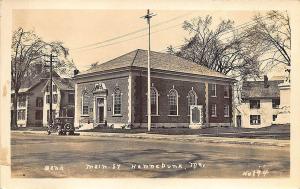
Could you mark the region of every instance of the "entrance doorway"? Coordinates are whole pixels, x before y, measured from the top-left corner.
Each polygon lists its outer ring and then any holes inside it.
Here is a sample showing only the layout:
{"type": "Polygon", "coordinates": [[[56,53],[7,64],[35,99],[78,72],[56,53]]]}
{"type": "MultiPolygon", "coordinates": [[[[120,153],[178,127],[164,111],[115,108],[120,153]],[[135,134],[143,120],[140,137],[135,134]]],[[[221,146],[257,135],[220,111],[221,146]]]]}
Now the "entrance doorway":
{"type": "Polygon", "coordinates": [[[237,127],[241,127],[241,115],[237,115],[236,117],[236,121],[237,127]]]}
{"type": "Polygon", "coordinates": [[[96,102],[96,122],[99,123],[104,123],[105,119],[104,121],[104,110],[105,112],[104,105],[104,98],[96,98],[97,102],[96,100],[97,104],[96,102]]]}

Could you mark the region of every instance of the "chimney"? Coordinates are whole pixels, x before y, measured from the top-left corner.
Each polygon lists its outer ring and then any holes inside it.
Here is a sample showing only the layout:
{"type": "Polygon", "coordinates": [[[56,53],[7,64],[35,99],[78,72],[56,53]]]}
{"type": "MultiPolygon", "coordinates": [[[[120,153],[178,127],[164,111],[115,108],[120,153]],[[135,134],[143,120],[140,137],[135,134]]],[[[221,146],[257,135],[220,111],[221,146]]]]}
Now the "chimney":
{"type": "Polygon", "coordinates": [[[77,69],[75,69],[74,71],[74,75],[75,77],[78,73],[79,75],[79,70],[77,69]]]}
{"type": "Polygon", "coordinates": [[[268,79],[267,75],[264,75],[264,86],[265,88],[269,87],[268,80],[268,79]]]}

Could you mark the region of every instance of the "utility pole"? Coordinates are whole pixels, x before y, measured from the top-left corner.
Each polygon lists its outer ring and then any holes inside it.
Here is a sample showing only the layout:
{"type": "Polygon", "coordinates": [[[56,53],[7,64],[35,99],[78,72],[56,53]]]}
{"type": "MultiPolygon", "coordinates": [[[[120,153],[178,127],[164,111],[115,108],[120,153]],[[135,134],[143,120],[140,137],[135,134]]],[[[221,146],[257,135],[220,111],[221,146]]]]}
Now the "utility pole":
{"type": "Polygon", "coordinates": [[[52,60],[58,56],[54,56],[51,52],[50,57],[50,61],[45,61],[50,63],[50,65],[45,67],[50,67],[50,95],[49,110],[50,108],[49,113],[50,114],[49,117],[48,124],[52,126],[53,122],[53,118],[52,120],[53,117],[52,112],[53,114],[52,105],[53,91],[53,85],[52,87],[53,79],[53,63],[56,61],[52,60]]]}
{"type": "Polygon", "coordinates": [[[147,19],[148,29],[148,61],[148,82],[147,99],[147,107],[148,127],[148,131],[150,131],[151,125],[151,90],[151,85],[150,68],[151,68],[150,63],[150,21],[153,16],[156,16],[156,14],[150,13],[150,12],[149,8],[146,15],[140,18],[147,19]]]}

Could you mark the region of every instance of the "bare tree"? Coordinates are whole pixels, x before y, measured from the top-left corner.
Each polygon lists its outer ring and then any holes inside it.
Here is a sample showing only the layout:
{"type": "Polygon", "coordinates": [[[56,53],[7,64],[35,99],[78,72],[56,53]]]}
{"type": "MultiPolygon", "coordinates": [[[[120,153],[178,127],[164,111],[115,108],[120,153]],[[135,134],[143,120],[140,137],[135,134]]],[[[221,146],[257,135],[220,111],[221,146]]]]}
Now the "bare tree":
{"type": "Polygon", "coordinates": [[[188,31],[191,37],[187,39],[185,44],[176,52],[172,46],[168,47],[168,52],[205,66],[216,71],[238,77],[242,76],[243,79],[247,77],[258,77],[260,73],[258,67],[259,69],[258,55],[245,48],[244,34],[238,34],[234,29],[234,22],[230,20],[223,20],[212,30],[212,17],[207,15],[204,19],[200,17],[195,18],[189,21],[184,21],[183,28],[188,31]],[[230,34],[230,37],[225,38],[226,34],[230,34]]]}
{"type": "Polygon", "coordinates": [[[279,64],[290,66],[291,64],[291,59],[290,55],[291,47],[291,33],[290,20],[289,16],[287,12],[274,11],[270,11],[264,16],[259,14],[255,16],[253,20],[254,20],[255,24],[249,28],[245,30],[245,34],[247,35],[248,43],[251,49],[261,53],[264,57],[259,60],[265,63],[265,67],[270,68],[279,64]]]}
{"type": "Polygon", "coordinates": [[[68,53],[68,49],[64,47],[62,42],[56,42],[58,41],[48,43],[44,41],[39,37],[32,31],[25,31],[22,27],[13,32],[12,44],[11,75],[11,85],[13,92],[13,105],[12,126],[17,128],[17,107],[19,92],[19,90],[25,80],[33,79],[35,73],[33,71],[33,65],[38,64],[45,64],[44,58],[51,53],[57,55],[59,60],[55,66],[54,64],[54,69],[58,71],[63,74],[67,74],[71,69],[75,68],[74,63],[67,59],[68,53]]]}

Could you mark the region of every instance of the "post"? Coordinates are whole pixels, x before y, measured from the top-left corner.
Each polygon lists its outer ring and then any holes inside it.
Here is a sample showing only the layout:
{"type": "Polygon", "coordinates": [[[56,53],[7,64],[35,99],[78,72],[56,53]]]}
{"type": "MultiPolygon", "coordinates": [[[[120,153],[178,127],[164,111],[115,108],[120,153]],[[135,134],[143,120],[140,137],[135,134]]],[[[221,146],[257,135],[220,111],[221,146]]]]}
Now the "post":
{"type": "Polygon", "coordinates": [[[52,112],[52,100],[53,96],[52,81],[53,81],[52,74],[52,70],[53,72],[52,68],[53,64],[52,66],[52,59],[53,57],[51,53],[50,58],[50,105],[49,103],[50,108],[49,113],[50,111],[49,120],[49,124],[51,125],[53,124],[52,115],[53,117],[52,112]]]}
{"type": "Polygon", "coordinates": [[[52,111],[53,107],[52,109],[53,93],[52,83],[53,81],[53,62],[56,62],[52,59],[58,56],[53,56],[52,52],[50,55],[50,61],[45,61],[50,63],[50,65],[45,67],[50,67],[50,89],[49,87],[50,92],[49,107],[49,119],[48,124],[51,125],[53,124],[53,120],[52,117],[53,119],[52,111]]]}
{"type": "Polygon", "coordinates": [[[148,127],[148,131],[150,131],[151,127],[151,75],[150,71],[151,67],[150,62],[150,31],[151,33],[150,26],[150,21],[153,16],[155,16],[152,12],[151,14],[149,9],[147,10],[147,14],[141,18],[147,19],[148,27],[148,66],[147,81],[148,85],[147,94],[147,109],[148,127]]]}

